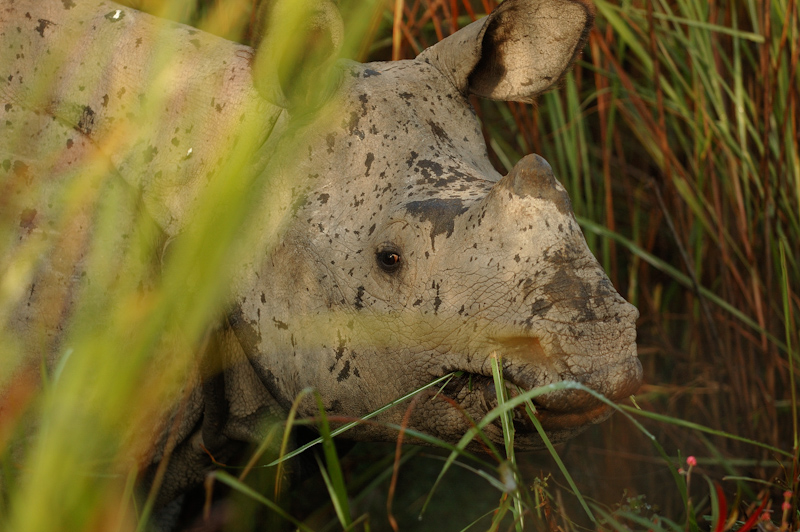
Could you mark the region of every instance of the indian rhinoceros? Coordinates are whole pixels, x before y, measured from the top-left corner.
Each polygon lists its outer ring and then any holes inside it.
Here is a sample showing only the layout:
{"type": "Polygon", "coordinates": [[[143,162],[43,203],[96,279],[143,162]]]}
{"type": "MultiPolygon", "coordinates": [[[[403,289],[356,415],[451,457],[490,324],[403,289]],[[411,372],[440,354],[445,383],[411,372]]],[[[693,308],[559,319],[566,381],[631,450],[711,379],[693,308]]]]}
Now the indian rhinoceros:
{"type": "MultiPolygon", "coordinates": [[[[439,394],[435,389],[415,404],[408,426],[453,443],[496,404],[491,359],[499,354],[505,381],[524,390],[564,380],[577,381],[615,401],[634,393],[642,378],[635,344],[637,310],[619,295],[586,245],[565,191],[542,156],[527,155],[503,178],[492,166],[469,95],[525,102],[557,83],[582,48],[593,18],[591,6],[580,0],[506,0],[493,12],[406,61],[361,64],[334,58],[343,31],[328,3],[313,4],[313,30],[330,54],[300,69],[267,41],[259,51],[107,2],[5,0],[0,13],[0,162],[2,219],[8,226],[3,244],[11,252],[34,240],[51,242],[29,278],[24,278],[4,329],[29,356],[46,356],[52,366],[61,352],[71,299],[92,274],[85,243],[97,219],[95,200],[86,200],[54,234],[51,221],[62,216],[57,195],[88,161],[104,169],[91,190],[124,189],[133,197],[130,218],[144,211],[158,226],[164,256],[190,225],[202,197],[235,145],[248,140],[255,147],[247,171],[270,174],[273,185],[256,198],[263,206],[249,223],[265,232],[231,277],[226,306],[211,339],[222,355],[221,372],[190,391],[164,480],[160,505],[202,480],[213,456],[225,458],[243,441],[257,439],[263,415],[285,413],[304,387],[317,389],[330,416],[361,417],[444,374],[459,372],[439,394]],[[335,74],[332,84],[316,80],[313,70],[328,65],[335,74]],[[159,120],[141,120],[142,110],[156,98],[159,120]],[[236,133],[244,122],[252,126],[247,140],[236,133]],[[154,67],[166,48],[169,68],[154,67]]],[[[581,390],[561,389],[536,398],[537,414],[551,441],[561,442],[611,414],[609,408],[581,390]]],[[[393,440],[405,409],[401,405],[348,433],[359,440],[393,440]]],[[[517,416],[516,447],[529,450],[543,444],[529,421],[517,416]]],[[[311,400],[300,403],[300,416],[315,416],[316,404],[311,400]]],[[[120,228],[107,237],[121,251],[126,245],[120,228]]],[[[503,442],[499,423],[485,429],[491,439],[503,442]]]]}

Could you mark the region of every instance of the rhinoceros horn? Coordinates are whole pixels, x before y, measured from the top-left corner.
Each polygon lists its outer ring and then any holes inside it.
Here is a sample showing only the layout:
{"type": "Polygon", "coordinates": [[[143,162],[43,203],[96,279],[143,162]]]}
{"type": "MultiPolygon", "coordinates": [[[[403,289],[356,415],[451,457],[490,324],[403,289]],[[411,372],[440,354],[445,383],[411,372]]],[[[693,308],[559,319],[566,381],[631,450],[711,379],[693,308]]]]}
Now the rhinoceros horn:
{"type": "Polygon", "coordinates": [[[565,70],[565,66],[571,63],[582,49],[594,17],[592,6],[579,0],[545,1],[506,0],[488,16],[470,25],[422,52],[417,58],[435,66],[448,77],[461,92],[504,101],[532,102],[536,96],[556,83],[565,70]]]}

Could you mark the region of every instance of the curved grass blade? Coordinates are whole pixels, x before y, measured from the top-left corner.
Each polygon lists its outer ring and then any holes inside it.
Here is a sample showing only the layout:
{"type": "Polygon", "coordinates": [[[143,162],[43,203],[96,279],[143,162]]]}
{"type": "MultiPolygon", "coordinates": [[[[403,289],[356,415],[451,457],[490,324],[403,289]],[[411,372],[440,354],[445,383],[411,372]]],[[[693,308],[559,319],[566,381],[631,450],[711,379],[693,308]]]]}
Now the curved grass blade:
{"type": "Polygon", "coordinates": [[[790,458],[793,456],[790,452],[779,449],[770,445],[715,429],[711,429],[699,424],[660,414],[643,410],[639,410],[625,405],[618,405],[618,410],[655,420],[699,431],[750,444],[790,458]]]}
{"type": "MultiPolygon", "coordinates": [[[[283,463],[282,457],[286,456],[286,450],[288,447],[289,439],[299,405],[302,399],[307,395],[314,391],[310,388],[304,388],[295,399],[289,412],[285,425],[284,432],[280,447],[276,474],[275,489],[274,493],[276,498],[280,492],[282,475],[283,463]]],[[[243,471],[240,481],[244,478],[245,473],[243,471]]],[[[252,464],[255,461],[251,460],[252,464]]],[[[249,462],[248,466],[252,465],[249,462]]]]}
{"type": "Polygon", "coordinates": [[[460,532],[465,532],[472,528],[473,526],[477,525],[480,521],[484,519],[496,511],[496,509],[492,509],[482,515],[462,529],[461,530],[460,532]]]}
{"type": "MultiPolygon", "coordinates": [[[[332,431],[331,436],[333,437],[343,433],[358,425],[363,421],[368,420],[393,407],[409,399],[418,393],[435,386],[448,380],[452,377],[453,373],[448,373],[426,385],[414,390],[357,420],[346,424],[332,431]]],[[[296,456],[310,448],[322,442],[322,437],[314,439],[310,442],[279,458],[268,464],[266,467],[270,467],[296,456]]]]}
{"type": "MultiPolygon", "coordinates": [[[[517,473],[516,462],[514,451],[514,428],[512,415],[512,411],[506,409],[501,416],[501,421],[503,432],[506,457],[506,462],[500,465],[507,464],[511,466],[511,477],[515,486],[513,490],[509,490],[509,494],[513,497],[516,529],[521,532],[524,526],[522,501],[519,495],[519,477],[517,473]]],[[[502,360],[500,356],[495,353],[491,355],[492,372],[496,395],[498,402],[498,407],[502,408],[506,401],[508,393],[504,381],[501,370],[502,364],[502,360]]]]}
{"type": "Polygon", "coordinates": [[[351,521],[347,491],[337,453],[332,437],[322,399],[318,392],[314,392],[319,414],[319,422],[318,426],[321,436],[326,465],[325,469],[320,462],[320,470],[327,486],[338,517],[344,529],[349,529],[351,521]]]}
{"type": "Polygon", "coordinates": [[[314,532],[309,528],[301,522],[290,515],[272,501],[266,498],[254,490],[231,475],[221,470],[217,470],[209,474],[214,478],[243,494],[248,496],[266,506],[281,517],[290,522],[302,532],[314,532]]]}
{"type": "Polygon", "coordinates": [[[490,411],[477,423],[466,432],[459,441],[451,452],[446,461],[427,497],[422,509],[420,515],[424,513],[435,491],[441,482],[444,475],[455,460],[457,456],[465,451],[467,445],[480,433],[482,433],[482,429],[493,422],[505,412],[509,412],[526,401],[534,398],[546,393],[559,390],[575,388],[582,386],[577,383],[569,381],[563,381],[551,384],[535,388],[515,397],[509,399],[501,406],[495,408],[490,411]]]}
{"type": "Polygon", "coordinates": [[[349,517],[349,506],[346,495],[342,500],[327,471],[325,466],[320,459],[318,455],[315,454],[315,459],[319,467],[320,472],[327,489],[339,522],[346,531],[351,525],[349,517]]]}
{"type": "Polygon", "coordinates": [[[529,417],[545,445],[548,451],[551,455],[562,473],[565,477],[570,487],[587,515],[593,523],[597,523],[596,518],[584,498],[566,467],[546,434],[541,424],[535,415],[536,409],[530,399],[525,402],[525,408],[529,417]]]}

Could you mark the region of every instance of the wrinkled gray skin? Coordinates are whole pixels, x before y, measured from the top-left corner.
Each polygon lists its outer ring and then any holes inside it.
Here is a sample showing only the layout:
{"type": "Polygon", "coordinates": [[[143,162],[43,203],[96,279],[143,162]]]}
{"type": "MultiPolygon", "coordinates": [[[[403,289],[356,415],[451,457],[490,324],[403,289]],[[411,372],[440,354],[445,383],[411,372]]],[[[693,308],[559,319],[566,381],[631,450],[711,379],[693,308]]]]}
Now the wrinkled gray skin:
{"type": "MultiPolygon", "coordinates": [[[[201,443],[221,460],[240,442],[258,439],[258,419],[286,411],[301,389],[312,386],[321,393],[330,416],[362,416],[450,371],[462,371],[437,398],[432,392],[416,402],[409,426],[453,443],[468,427],[497,403],[491,376],[491,355],[501,355],[506,381],[523,389],[574,379],[616,401],[636,391],[642,377],[635,344],[637,310],[618,295],[585,243],[565,190],[542,157],[529,154],[503,178],[490,165],[478,122],[466,96],[471,92],[488,98],[527,101],[556,82],[580,50],[592,19],[590,8],[576,0],[506,0],[494,14],[467,27],[409,61],[370,64],[336,63],[341,78],[315,121],[304,125],[291,106],[308,95],[294,93],[268,72],[271,58],[260,50],[254,83],[251,49],[107,3],[88,7],[64,1],[10,0],[0,15],[0,120],[13,125],[0,145],[0,176],[7,176],[6,187],[25,188],[25,179],[66,175],[71,163],[103,150],[110,172],[128,184],[168,239],[182,233],[208,175],[235,140],[233,125],[245,115],[262,120],[263,144],[258,163],[290,186],[274,190],[262,223],[285,230],[269,233],[232,282],[230,310],[213,337],[225,371],[193,391],[162,491],[162,505],[199,480],[210,465],[201,443]],[[174,93],[159,125],[136,123],[136,106],[154,77],[147,63],[161,40],[178,54],[167,90],[174,93]],[[41,102],[29,95],[57,38],[68,40],[72,30],[92,45],[55,63],[55,90],[41,102]],[[121,123],[137,132],[109,150],[104,142],[121,123]],[[59,152],[60,160],[46,159],[41,154],[59,152]],[[272,157],[289,149],[293,157],[272,157]],[[89,61],[102,51],[106,60],[89,61]],[[31,142],[10,143],[21,136],[31,142]]],[[[9,319],[20,337],[46,331],[51,352],[57,352],[70,291],[84,269],[84,250],[68,246],[91,225],[91,208],[87,206],[83,222],[63,230],[61,260],[49,259],[18,293],[19,312],[9,319]]],[[[583,392],[562,389],[536,398],[538,416],[552,441],[561,442],[609,416],[609,409],[583,392]]],[[[52,209],[31,199],[8,203],[20,242],[42,235],[52,209]]],[[[542,444],[529,422],[517,414],[516,445],[523,450],[542,444]]],[[[361,440],[393,440],[396,431],[369,423],[350,433],[361,440]]],[[[320,4],[315,28],[325,28],[334,46],[342,37],[327,5],[320,4]]],[[[388,411],[379,421],[400,424],[406,406],[388,411]]],[[[314,401],[302,402],[300,415],[315,415],[314,401]]],[[[498,424],[486,430],[497,443],[503,440],[498,424]]]]}

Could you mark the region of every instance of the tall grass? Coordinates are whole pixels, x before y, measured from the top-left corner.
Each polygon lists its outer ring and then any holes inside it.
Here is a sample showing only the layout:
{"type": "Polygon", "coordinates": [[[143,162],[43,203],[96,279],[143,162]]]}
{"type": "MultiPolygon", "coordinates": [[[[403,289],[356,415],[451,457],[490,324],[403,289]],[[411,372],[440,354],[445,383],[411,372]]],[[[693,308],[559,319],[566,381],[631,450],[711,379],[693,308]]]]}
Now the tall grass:
{"type": "MultiPolygon", "coordinates": [[[[106,47],[70,36],[54,44],[31,71],[32,85],[22,97],[12,94],[4,112],[10,113],[1,136],[0,159],[3,163],[0,240],[0,363],[3,369],[0,379],[0,465],[0,528],[11,530],[145,530],[185,409],[205,370],[200,356],[209,346],[211,333],[224,315],[231,279],[255,241],[277,239],[276,226],[260,225],[258,235],[250,230],[265,197],[281,197],[275,177],[253,169],[271,115],[243,110],[236,131],[226,130],[222,117],[203,124],[203,110],[193,109],[166,125],[163,112],[175,97],[176,53],[156,30],[139,38],[135,46],[152,46],[145,79],[129,79],[118,92],[117,77],[104,77],[105,65],[130,61],[114,43],[106,47]],[[219,150],[196,155],[222,161],[221,170],[203,180],[204,188],[182,187],[182,199],[190,203],[181,235],[163,233],[142,205],[149,202],[131,193],[122,177],[137,176],[135,161],[131,175],[108,171],[103,154],[113,154],[126,162],[142,160],[133,138],[147,130],[153,142],[178,124],[191,131],[221,127],[219,150]],[[53,73],[73,56],[86,57],[83,72],[67,72],[85,82],[77,91],[107,89],[110,94],[122,94],[138,83],[140,106],[117,123],[61,124],[41,112],[45,109],[68,113],[74,96],[51,94],[59,81],[53,73]],[[92,125],[105,131],[73,165],[53,163],[77,151],[82,138],[75,130],[89,131],[92,125]],[[14,322],[15,316],[33,305],[32,324],[14,322]],[[147,477],[150,493],[137,494],[133,484],[147,477]],[[25,144],[37,126],[43,131],[39,143],[25,144]],[[32,226],[26,236],[19,220],[32,226]],[[41,339],[31,330],[42,326],[41,339]],[[32,282],[30,293],[19,291],[32,282]]],[[[8,25],[0,64],[9,65],[34,51],[15,42],[8,25]]],[[[202,28],[242,31],[227,27],[220,8],[196,17],[202,28]]],[[[369,24],[371,5],[351,6],[352,24],[369,24]]],[[[344,49],[350,54],[359,49],[364,30],[357,27],[344,49]]],[[[162,4],[163,14],[180,18],[180,2],[162,4]]],[[[189,87],[184,90],[202,92],[202,87],[189,87]]],[[[194,155],[190,145],[185,160],[194,155]]]]}
{"type": "MultiPolygon", "coordinates": [[[[796,2],[742,2],[730,3],[671,1],[610,3],[597,1],[598,20],[583,58],[558,91],[542,97],[537,108],[481,102],[480,107],[498,166],[507,167],[531,149],[546,156],[568,189],[588,240],[618,287],[640,308],[639,342],[647,383],[636,400],[643,408],[771,445],[794,455],[788,464],[777,465],[773,451],[754,449],[729,438],[702,439],[669,426],[658,427],[658,437],[685,451],[700,448],[731,474],[729,459],[752,459],[744,469],[755,478],[781,478],[775,490],[797,490],[797,360],[799,266],[800,166],[798,122],[800,19],[796,2]]],[[[627,459],[611,458],[615,472],[633,459],[648,460],[637,450],[629,449],[627,459]]],[[[623,439],[616,426],[608,441],[623,439]]],[[[441,15],[443,21],[457,19],[452,11],[441,15]]]]}
{"type": "MultiPolygon", "coordinates": [[[[456,509],[472,529],[653,530],[750,529],[769,506],[765,529],[798,530],[798,405],[796,385],[800,364],[800,185],[799,100],[800,15],[795,0],[703,2],[693,0],[597,2],[598,19],[582,58],[556,91],[542,97],[537,107],[475,101],[495,166],[504,171],[531,150],[546,157],[568,190],[588,241],[621,292],[640,308],[639,348],[647,382],[632,405],[621,406],[615,418],[575,441],[532,457],[514,453],[510,409],[525,406],[533,413],[531,398],[545,390],[510,393],[496,374],[499,406],[489,417],[505,424],[506,446],[479,457],[464,450],[469,439],[481,439],[480,424],[455,447],[397,426],[405,441],[425,441],[441,453],[392,446],[379,456],[363,446],[341,458],[336,455],[323,411],[318,418],[324,459],[319,463],[323,503],[290,516],[293,495],[276,495],[276,462],[287,457],[275,444],[284,428],[277,428],[248,473],[221,465],[207,485],[209,494],[223,484],[256,507],[238,504],[254,529],[265,524],[258,508],[267,508],[273,521],[301,529],[390,530],[391,524],[422,530],[439,504],[447,512],[462,491],[480,491],[491,506],[456,509]],[[418,522],[423,499],[432,501],[418,522]],[[403,497],[420,487],[423,497],[403,497]]],[[[245,207],[237,218],[199,217],[192,237],[179,245],[161,281],[145,298],[109,272],[92,290],[104,311],[102,333],[97,335],[96,313],[77,320],[61,364],[40,373],[38,363],[22,374],[10,370],[22,366],[11,334],[0,340],[6,403],[0,419],[0,528],[11,530],[145,530],[151,499],[135,497],[134,485],[151,434],[163,429],[150,423],[185,392],[181,383],[195,375],[194,357],[224,295],[225,259],[247,244],[235,237],[248,215],[245,207]],[[127,360],[104,356],[123,343],[133,345],[127,360]],[[34,419],[41,437],[30,442],[25,432],[34,419]],[[209,241],[217,243],[208,256],[196,260],[209,241]],[[189,276],[194,290],[183,290],[189,276]],[[159,356],[168,345],[172,357],[159,356]]],[[[375,16],[354,14],[354,3],[342,5],[352,37],[348,55],[360,59],[407,58],[492,9],[494,2],[394,1],[375,16]]],[[[136,6],[245,42],[257,35],[257,1],[185,3],[136,2],[136,6]]],[[[30,273],[37,250],[8,247],[2,253],[3,288],[30,273]]],[[[240,175],[252,150],[243,145],[226,164],[226,176],[240,175]]],[[[209,199],[229,196],[228,205],[248,205],[246,189],[219,187],[209,199]]],[[[139,220],[131,229],[146,250],[154,245],[151,227],[139,220]]],[[[0,319],[14,308],[13,289],[0,293],[0,319]]],[[[97,215],[113,226],[113,202],[97,215]]],[[[316,446],[310,444],[292,454],[308,455],[316,446]]],[[[79,188],[64,197],[82,198],[85,191],[79,188]]],[[[84,187],[105,176],[85,176],[84,187]]],[[[107,259],[98,247],[96,263],[107,259]]],[[[12,221],[3,219],[5,237],[12,221]]]]}

